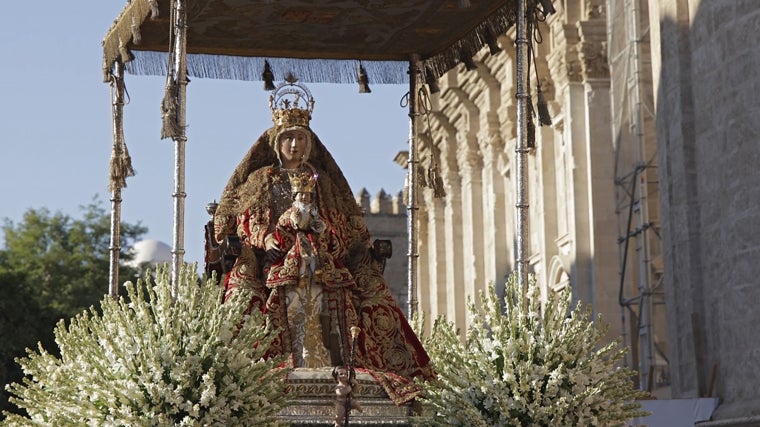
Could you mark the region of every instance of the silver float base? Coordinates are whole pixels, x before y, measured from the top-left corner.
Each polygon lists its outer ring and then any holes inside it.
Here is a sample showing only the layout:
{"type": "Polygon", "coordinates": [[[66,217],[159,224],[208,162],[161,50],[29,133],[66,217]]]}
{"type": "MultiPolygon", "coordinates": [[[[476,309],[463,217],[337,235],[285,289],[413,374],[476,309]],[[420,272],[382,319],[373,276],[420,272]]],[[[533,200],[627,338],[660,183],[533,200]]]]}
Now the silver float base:
{"type": "MultiPolygon", "coordinates": [[[[282,410],[279,416],[280,420],[292,427],[323,426],[334,426],[336,396],[335,392],[336,382],[331,373],[333,368],[326,368],[296,368],[288,376],[288,385],[289,393],[295,393],[297,397],[293,400],[293,404],[282,410]]],[[[389,398],[382,387],[377,383],[371,375],[363,372],[357,372],[358,391],[354,391],[354,396],[362,406],[364,412],[350,411],[349,425],[362,426],[411,426],[408,419],[415,413],[412,402],[397,407],[389,398]]]]}

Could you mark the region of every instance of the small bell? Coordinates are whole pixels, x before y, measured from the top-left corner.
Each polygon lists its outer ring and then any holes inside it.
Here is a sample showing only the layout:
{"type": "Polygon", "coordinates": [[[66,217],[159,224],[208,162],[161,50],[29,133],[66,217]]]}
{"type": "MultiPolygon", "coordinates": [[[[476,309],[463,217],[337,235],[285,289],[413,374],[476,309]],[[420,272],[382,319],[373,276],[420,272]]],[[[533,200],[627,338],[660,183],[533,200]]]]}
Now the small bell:
{"type": "Polygon", "coordinates": [[[274,75],[271,69],[269,62],[265,59],[264,69],[262,73],[262,78],[264,82],[264,88],[267,92],[275,89],[274,80],[274,75]]]}
{"type": "Polygon", "coordinates": [[[359,66],[357,80],[358,78],[359,89],[359,93],[371,93],[371,89],[369,87],[369,80],[365,68],[360,64],[359,66]]]}

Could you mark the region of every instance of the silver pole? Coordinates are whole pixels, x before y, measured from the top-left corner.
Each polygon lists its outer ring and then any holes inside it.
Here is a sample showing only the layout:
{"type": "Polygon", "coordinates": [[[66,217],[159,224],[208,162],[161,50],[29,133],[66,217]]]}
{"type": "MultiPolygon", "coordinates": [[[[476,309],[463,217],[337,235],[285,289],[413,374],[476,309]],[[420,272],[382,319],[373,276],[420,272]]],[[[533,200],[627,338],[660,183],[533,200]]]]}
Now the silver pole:
{"type": "MultiPolygon", "coordinates": [[[[634,160],[636,169],[641,167],[640,172],[641,185],[637,185],[637,191],[634,196],[638,198],[637,223],[637,229],[643,231],[636,234],[636,242],[638,255],[637,260],[639,269],[638,278],[638,286],[641,308],[639,335],[641,356],[639,369],[640,383],[640,388],[646,390],[650,381],[650,375],[655,364],[654,354],[653,303],[652,271],[650,263],[649,244],[651,233],[645,225],[649,223],[647,174],[644,144],[643,115],[643,104],[641,98],[641,86],[642,76],[640,65],[639,6],[639,1],[633,1],[629,8],[631,21],[630,26],[632,56],[633,80],[632,101],[634,114],[635,141],[634,160]]],[[[634,179],[640,178],[635,174],[634,179]]],[[[628,233],[632,232],[629,226],[628,233]]]]}
{"type": "MultiPolygon", "coordinates": [[[[121,193],[121,186],[112,184],[111,201],[110,244],[109,250],[110,254],[109,281],[109,295],[116,298],[118,294],[120,243],[121,193]]],[[[112,132],[114,145],[120,149],[123,147],[123,112],[125,88],[124,83],[124,64],[119,61],[115,61],[113,68],[113,78],[111,87],[112,93],[112,132]]],[[[115,156],[121,153],[114,153],[115,156]]]]}
{"type": "Polygon", "coordinates": [[[418,262],[417,243],[417,192],[418,180],[417,171],[418,167],[416,131],[417,103],[417,78],[420,72],[419,64],[420,58],[418,54],[413,54],[410,59],[409,66],[409,97],[408,101],[409,115],[409,153],[407,170],[408,178],[408,221],[407,225],[408,229],[408,317],[413,317],[417,310],[417,266],[418,262]]]}
{"type": "Polygon", "coordinates": [[[516,252],[517,280],[523,291],[527,290],[528,279],[527,274],[529,260],[527,251],[528,233],[528,188],[527,165],[527,154],[529,150],[527,146],[527,103],[529,95],[526,90],[529,70],[527,70],[528,52],[528,43],[526,25],[526,0],[518,0],[516,47],[517,51],[517,65],[516,69],[517,79],[517,141],[516,148],[517,160],[516,164],[517,174],[517,248],[516,252]]]}
{"type": "Polygon", "coordinates": [[[186,13],[185,0],[175,0],[176,7],[174,25],[175,38],[173,70],[178,85],[177,98],[177,124],[179,128],[179,135],[174,137],[175,147],[174,178],[175,183],[173,196],[174,200],[173,235],[172,264],[172,296],[176,294],[184,252],[184,219],[186,194],[185,189],[185,145],[187,140],[186,135],[186,88],[188,83],[186,73],[186,13]]]}

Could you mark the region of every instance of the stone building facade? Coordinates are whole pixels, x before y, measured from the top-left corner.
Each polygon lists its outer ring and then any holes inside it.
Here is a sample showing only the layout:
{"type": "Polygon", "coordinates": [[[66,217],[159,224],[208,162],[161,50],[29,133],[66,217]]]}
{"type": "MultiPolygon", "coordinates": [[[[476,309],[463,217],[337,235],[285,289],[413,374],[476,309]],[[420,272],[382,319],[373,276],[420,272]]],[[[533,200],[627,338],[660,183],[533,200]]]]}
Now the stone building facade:
{"type": "MultiPolygon", "coordinates": [[[[538,84],[547,100],[553,124],[535,128],[535,147],[528,156],[529,239],[530,269],[544,294],[570,285],[575,299],[590,305],[610,326],[608,339],[619,338],[631,349],[624,363],[639,371],[638,385],[662,398],[718,397],[722,401],[714,415],[715,425],[760,425],[760,329],[753,324],[760,318],[753,304],[760,300],[760,266],[753,257],[760,249],[757,171],[760,149],[757,136],[760,109],[757,36],[760,8],[756,1],[688,0],[587,0],[553,2],[558,12],[540,24],[542,43],[535,44],[537,73],[531,70],[532,101],[535,106],[538,84]]],[[[477,69],[456,68],[437,81],[441,91],[430,96],[430,109],[419,127],[421,175],[439,174],[443,180],[446,197],[436,197],[432,188],[422,185],[419,192],[418,287],[419,308],[429,319],[441,314],[463,326],[467,324],[465,301],[487,286],[501,287],[515,265],[516,63],[513,32],[498,38],[503,51],[493,54],[486,48],[474,55],[477,69]]]]}
{"type": "Polygon", "coordinates": [[[756,95],[760,85],[760,56],[758,28],[760,21],[760,5],[756,1],[683,1],[650,1],[650,20],[652,27],[653,77],[656,89],[655,96],[663,238],[663,252],[669,332],[672,337],[670,354],[673,393],[677,396],[697,396],[711,393],[722,400],[714,416],[717,425],[760,425],[760,329],[756,326],[760,317],[756,305],[760,299],[760,266],[756,257],[760,252],[760,215],[757,165],[760,161],[760,98],[756,95]]]}
{"type": "MultiPolygon", "coordinates": [[[[610,78],[606,52],[606,18],[602,6],[589,2],[570,2],[569,10],[558,4],[558,12],[540,26],[544,42],[535,45],[539,80],[531,79],[534,90],[539,81],[553,117],[553,126],[536,127],[535,148],[529,154],[529,238],[530,270],[535,274],[544,294],[571,285],[575,298],[588,303],[609,322],[616,324],[621,314],[617,299],[618,270],[617,223],[614,199],[613,148],[610,142],[610,78]]],[[[467,325],[465,301],[487,286],[501,287],[514,266],[515,226],[516,101],[515,97],[516,65],[513,32],[500,36],[501,53],[491,54],[487,48],[475,55],[476,69],[468,71],[463,66],[444,75],[439,82],[440,92],[431,96],[430,127],[424,126],[419,137],[423,168],[439,170],[447,196],[437,199],[430,188],[421,188],[419,286],[421,309],[432,317],[442,314],[462,325],[467,325]]],[[[610,338],[620,335],[619,330],[610,330],[610,338]]]]}
{"type": "Polygon", "coordinates": [[[381,189],[373,198],[366,189],[362,189],[355,197],[364,214],[364,219],[372,239],[389,240],[392,247],[392,253],[390,258],[386,260],[385,267],[383,275],[393,295],[404,314],[408,316],[408,235],[407,212],[406,207],[403,203],[403,194],[400,192],[395,195],[390,195],[381,189]]]}

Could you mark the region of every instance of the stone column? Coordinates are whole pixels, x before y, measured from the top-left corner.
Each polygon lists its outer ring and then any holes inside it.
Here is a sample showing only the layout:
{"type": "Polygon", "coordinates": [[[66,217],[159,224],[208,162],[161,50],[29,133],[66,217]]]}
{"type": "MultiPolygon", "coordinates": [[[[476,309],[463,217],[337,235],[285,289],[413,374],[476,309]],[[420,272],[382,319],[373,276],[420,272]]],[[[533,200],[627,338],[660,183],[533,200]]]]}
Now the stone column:
{"type": "Polygon", "coordinates": [[[441,125],[440,161],[441,173],[447,194],[444,200],[443,214],[444,218],[444,225],[445,255],[436,262],[445,264],[446,278],[445,283],[438,282],[438,286],[442,286],[447,296],[446,317],[458,325],[465,325],[465,315],[466,311],[463,303],[464,295],[463,287],[464,279],[464,263],[465,253],[462,242],[463,242],[461,180],[459,167],[456,157],[457,149],[456,126],[450,122],[445,111],[437,115],[438,121],[441,125]]]}
{"type": "Polygon", "coordinates": [[[478,151],[471,145],[469,135],[459,134],[458,157],[462,180],[462,209],[461,216],[463,228],[463,238],[462,245],[465,249],[463,262],[464,272],[464,281],[461,285],[464,291],[464,303],[468,297],[477,302],[477,292],[485,287],[483,281],[484,259],[483,243],[486,238],[483,228],[483,193],[481,172],[483,167],[483,163],[478,151]]]}

